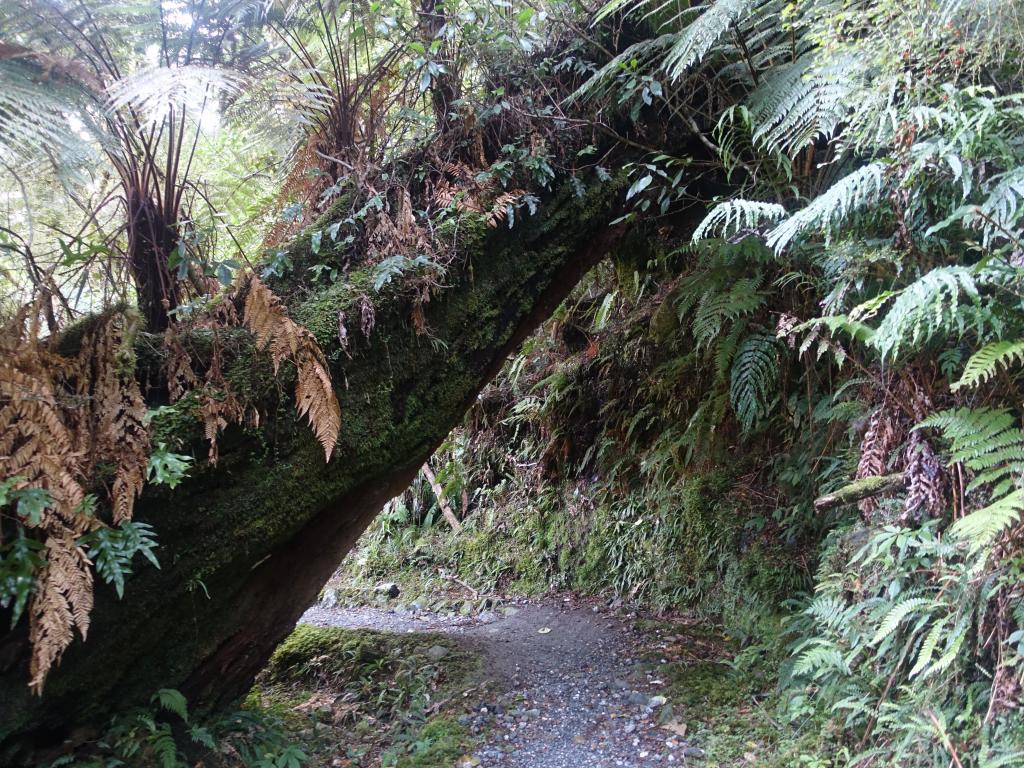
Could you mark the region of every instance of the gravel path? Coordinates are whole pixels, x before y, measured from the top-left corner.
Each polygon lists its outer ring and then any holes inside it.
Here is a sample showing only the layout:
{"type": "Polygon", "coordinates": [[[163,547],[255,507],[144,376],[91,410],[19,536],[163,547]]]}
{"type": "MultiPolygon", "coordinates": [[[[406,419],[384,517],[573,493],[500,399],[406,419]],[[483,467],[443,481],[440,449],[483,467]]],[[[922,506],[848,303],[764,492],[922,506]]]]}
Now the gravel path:
{"type": "Polygon", "coordinates": [[[485,674],[494,682],[469,695],[461,721],[483,737],[483,746],[459,765],[489,768],[639,768],[648,766],[693,764],[704,753],[675,732],[658,725],[664,699],[658,697],[662,681],[653,679],[636,664],[640,639],[620,619],[590,605],[570,601],[509,605],[479,617],[445,616],[427,613],[399,614],[379,609],[312,608],[302,620],[322,625],[371,628],[395,632],[430,631],[456,635],[483,653],[485,674]]]}

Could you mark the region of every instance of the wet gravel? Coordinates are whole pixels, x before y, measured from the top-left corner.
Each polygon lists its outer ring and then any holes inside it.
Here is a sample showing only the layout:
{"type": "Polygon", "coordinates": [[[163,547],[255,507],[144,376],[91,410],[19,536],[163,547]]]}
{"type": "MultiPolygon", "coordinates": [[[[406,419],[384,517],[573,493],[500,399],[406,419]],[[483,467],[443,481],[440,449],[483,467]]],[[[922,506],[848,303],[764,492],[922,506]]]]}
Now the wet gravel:
{"type": "Polygon", "coordinates": [[[482,653],[486,682],[466,696],[461,722],[481,737],[482,744],[457,765],[490,768],[636,768],[659,765],[699,765],[703,750],[685,740],[679,729],[673,730],[661,691],[663,684],[635,662],[643,650],[641,639],[621,619],[599,606],[573,601],[503,605],[480,616],[441,615],[422,612],[395,612],[373,608],[313,608],[302,621],[327,626],[363,627],[395,632],[430,631],[455,635],[482,653]]]}

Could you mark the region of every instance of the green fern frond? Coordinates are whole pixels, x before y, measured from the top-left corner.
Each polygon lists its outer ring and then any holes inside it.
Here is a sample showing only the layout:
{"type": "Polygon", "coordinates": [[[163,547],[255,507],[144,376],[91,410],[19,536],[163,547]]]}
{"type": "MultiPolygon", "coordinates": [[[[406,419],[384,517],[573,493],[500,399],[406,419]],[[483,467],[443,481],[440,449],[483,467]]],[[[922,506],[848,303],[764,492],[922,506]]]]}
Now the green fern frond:
{"type": "Polygon", "coordinates": [[[931,598],[917,597],[910,597],[903,600],[890,609],[880,624],[870,644],[877,645],[894,632],[901,622],[913,614],[924,609],[930,609],[934,607],[934,602],[931,598]]]}
{"type": "Polygon", "coordinates": [[[668,52],[662,66],[671,79],[676,79],[686,72],[689,68],[703,60],[719,41],[736,25],[741,23],[766,3],[759,0],[719,0],[703,7],[702,12],[679,33],[674,43],[668,52]]]}
{"type": "Polygon", "coordinates": [[[588,98],[599,98],[608,94],[615,84],[617,78],[626,68],[641,67],[654,67],[657,59],[663,55],[664,51],[670,48],[677,39],[676,33],[670,32],[632,44],[601,67],[566,99],[569,104],[588,98]]]}
{"type": "Polygon", "coordinates": [[[236,96],[242,93],[247,80],[240,72],[218,67],[195,65],[185,65],[174,67],[153,67],[141,70],[115,82],[107,89],[108,99],[107,107],[112,111],[131,106],[152,122],[161,122],[174,109],[179,111],[183,107],[200,111],[206,102],[224,96],[236,96]]]}
{"type": "Polygon", "coordinates": [[[979,293],[972,270],[966,267],[953,266],[933,269],[898,293],[889,310],[873,334],[871,343],[884,358],[896,358],[903,348],[917,349],[935,335],[956,332],[962,335],[965,331],[968,321],[978,323],[978,314],[972,310],[979,304],[979,293]],[[960,300],[963,294],[971,301],[971,308],[962,308],[960,300]]]}
{"type": "Polygon", "coordinates": [[[999,341],[990,343],[975,352],[967,362],[960,379],[951,385],[951,390],[956,391],[964,387],[972,388],[984,383],[996,375],[1000,368],[1007,369],[1015,363],[1024,364],[1024,339],[1014,341],[999,341]]]}
{"type": "Polygon", "coordinates": [[[1024,166],[1018,166],[1003,174],[976,211],[975,218],[977,225],[983,233],[983,245],[989,247],[995,239],[1013,237],[1015,232],[1019,235],[1020,216],[1024,215],[1024,208],[1021,204],[1024,200],[1024,166]]]}
{"type": "Polygon", "coordinates": [[[840,650],[832,645],[821,644],[803,651],[796,660],[793,669],[793,673],[798,676],[814,676],[823,671],[836,670],[844,674],[849,674],[850,670],[840,650]]]}
{"type": "Polygon", "coordinates": [[[743,432],[748,432],[769,413],[778,383],[779,373],[777,344],[775,338],[765,335],[751,335],[744,340],[737,351],[732,367],[730,393],[731,405],[743,432]]]}
{"type": "Polygon", "coordinates": [[[782,222],[769,233],[766,244],[779,254],[787,248],[797,236],[808,230],[827,234],[852,214],[879,199],[883,187],[885,167],[879,163],[870,163],[843,177],[822,194],[815,198],[805,207],[782,222]]]}
{"type": "Polygon", "coordinates": [[[634,0],[609,0],[597,13],[594,18],[594,24],[599,23],[609,16],[618,12],[626,10],[628,6],[633,6],[633,9],[641,8],[644,4],[643,2],[637,2],[634,0]]]}
{"type": "Polygon", "coordinates": [[[960,619],[946,639],[945,653],[930,667],[925,676],[931,676],[949,667],[958,656],[968,633],[970,625],[969,618],[965,616],[960,619]]]}
{"type": "Polygon", "coordinates": [[[979,510],[973,512],[957,521],[950,529],[951,535],[970,543],[973,548],[979,548],[988,545],[1006,529],[1019,522],[1024,511],[1024,489],[1018,489],[979,510]]]}
{"type": "Polygon", "coordinates": [[[944,617],[935,623],[930,630],[922,643],[915,662],[909,673],[911,678],[916,676],[925,670],[931,662],[940,642],[945,635],[946,627],[948,623],[948,617],[944,617]]]}
{"type": "MultiPolygon", "coordinates": [[[[1018,458],[1024,446],[1024,432],[1016,424],[1016,419],[1009,410],[985,408],[978,409],[963,408],[938,412],[919,423],[916,428],[939,428],[951,444],[950,464],[961,462],[976,472],[988,472],[1006,467],[1011,472],[1024,472],[1024,461],[1018,458]]],[[[970,485],[971,489],[981,487],[977,480],[970,485]]]]}
{"type": "Polygon", "coordinates": [[[751,94],[747,103],[755,129],[753,133],[754,142],[773,151],[780,151],[790,156],[820,137],[831,138],[850,111],[849,96],[857,86],[863,66],[851,57],[831,57],[823,59],[816,54],[806,54],[791,64],[773,70],[751,94]]]}
{"type": "Polygon", "coordinates": [[[714,373],[716,382],[723,382],[727,380],[742,335],[745,331],[745,324],[736,323],[728,334],[721,337],[717,342],[714,353],[714,373]]]}
{"type": "Polygon", "coordinates": [[[915,429],[928,427],[940,429],[951,444],[950,464],[961,462],[977,474],[968,487],[968,492],[989,486],[993,499],[989,505],[958,520],[950,529],[951,534],[978,547],[987,545],[1004,530],[1018,521],[1024,508],[1024,489],[1017,487],[1024,477],[1024,432],[1016,424],[1016,419],[1008,409],[977,409],[963,408],[939,412],[922,421],[915,429]]]}
{"type": "Polygon", "coordinates": [[[764,304],[765,296],[760,289],[762,277],[758,274],[752,277],[736,280],[725,292],[708,292],[701,296],[697,304],[691,329],[698,348],[710,347],[712,343],[722,332],[727,323],[754,312],[764,304]]]}
{"type": "Polygon", "coordinates": [[[817,595],[804,611],[805,614],[813,618],[817,622],[830,629],[836,629],[844,625],[848,622],[851,609],[844,600],[833,594],[822,593],[817,595]]]}
{"type": "Polygon", "coordinates": [[[713,208],[701,222],[693,233],[692,239],[695,243],[710,237],[725,237],[745,229],[753,229],[765,221],[776,221],[786,215],[786,209],[778,204],[738,199],[720,203],[713,208]]]}
{"type": "Polygon", "coordinates": [[[67,168],[82,167],[98,158],[97,145],[103,135],[93,114],[96,104],[86,89],[62,78],[43,78],[40,70],[32,64],[16,60],[0,61],[0,151],[6,156],[27,163],[49,156],[59,159],[58,165],[67,168]]]}
{"type": "Polygon", "coordinates": [[[729,404],[728,394],[712,390],[702,400],[689,419],[684,434],[684,438],[681,444],[686,447],[685,459],[688,464],[696,455],[706,448],[713,433],[725,418],[729,404]]]}
{"type": "MultiPolygon", "coordinates": [[[[828,330],[831,336],[841,331],[851,338],[866,344],[870,344],[875,332],[871,327],[864,323],[847,315],[831,315],[817,318],[798,324],[790,332],[795,335],[812,331],[819,327],[823,327],[828,330]]],[[[800,349],[801,355],[807,350],[806,339],[800,349]]],[[[808,341],[814,338],[810,335],[808,341]]]]}

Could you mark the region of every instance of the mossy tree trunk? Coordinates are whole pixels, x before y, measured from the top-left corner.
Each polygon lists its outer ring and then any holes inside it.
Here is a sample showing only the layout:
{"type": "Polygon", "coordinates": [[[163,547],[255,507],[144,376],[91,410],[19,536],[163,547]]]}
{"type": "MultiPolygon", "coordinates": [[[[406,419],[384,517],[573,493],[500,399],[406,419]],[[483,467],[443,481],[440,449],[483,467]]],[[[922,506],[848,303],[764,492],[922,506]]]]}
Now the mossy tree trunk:
{"type": "MultiPolygon", "coordinates": [[[[401,491],[463,414],[512,349],[552,311],[585,271],[613,248],[619,233],[607,225],[617,191],[609,186],[578,200],[567,189],[546,202],[538,214],[512,229],[486,229],[478,220],[464,225],[458,236],[464,267],[448,277],[451,284],[425,306],[430,336],[417,335],[410,320],[410,302],[399,293],[377,294],[366,288],[367,274],[308,294],[306,300],[292,302],[291,315],[315,332],[328,355],[344,415],[336,456],[328,464],[309,430],[283,406],[257,431],[225,434],[217,466],[200,468],[176,491],[146,491],[135,517],[152,524],[159,535],[161,570],[140,564],[120,602],[106,586],[99,586],[88,642],[76,642],[50,677],[43,697],[31,696],[27,686],[27,634],[22,626],[0,637],[0,764],[14,764],[36,747],[85,738],[116,709],[146,701],[159,687],[179,688],[196,704],[216,707],[244,694],[276,645],[290,631],[340,561],[387,499],[401,491]],[[368,340],[350,333],[350,349],[342,351],[338,338],[339,312],[356,319],[363,295],[372,297],[376,321],[368,340]]],[[[263,362],[256,366],[248,356],[254,388],[274,384],[263,362]]],[[[308,254],[308,236],[292,249],[297,264],[308,254]]]]}

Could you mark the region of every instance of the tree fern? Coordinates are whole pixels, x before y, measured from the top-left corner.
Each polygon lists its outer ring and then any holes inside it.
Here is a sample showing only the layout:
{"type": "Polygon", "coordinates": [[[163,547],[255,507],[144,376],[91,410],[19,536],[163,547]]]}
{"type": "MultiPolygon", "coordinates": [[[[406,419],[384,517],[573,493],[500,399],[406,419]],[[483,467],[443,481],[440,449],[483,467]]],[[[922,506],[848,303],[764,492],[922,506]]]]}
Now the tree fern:
{"type": "Polygon", "coordinates": [[[774,5],[761,0],[718,0],[707,6],[696,6],[691,10],[702,10],[700,14],[679,33],[664,59],[663,68],[670,77],[674,79],[679,77],[691,67],[704,59],[713,48],[729,31],[766,6],[774,5]]]}
{"type": "Polygon", "coordinates": [[[969,321],[978,322],[978,314],[960,304],[961,295],[966,295],[975,308],[979,301],[979,293],[972,270],[966,267],[955,266],[933,269],[899,292],[882,321],[875,330],[871,343],[883,357],[897,357],[903,348],[915,349],[935,335],[956,332],[963,334],[969,321]]]}
{"type": "Polygon", "coordinates": [[[819,137],[831,137],[850,110],[849,97],[857,85],[862,66],[852,57],[823,58],[815,54],[806,54],[791,64],[776,68],[767,75],[760,86],[751,93],[747,104],[754,125],[753,140],[771,150],[791,155],[819,137]]]}
{"type": "Polygon", "coordinates": [[[758,334],[749,336],[740,344],[733,363],[731,375],[730,397],[732,408],[741,427],[745,432],[749,431],[769,413],[778,384],[779,373],[777,342],[773,337],[758,334]]]}
{"type": "Polygon", "coordinates": [[[704,218],[693,233],[692,241],[697,242],[710,237],[724,237],[746,229],[752,229],[765,221],[775,221],[787,215],[785,208],[778,204],[739,199],[718,203],[704,218]]]}
{"type": "Polygon", "coordinates": [[[972,388],[984,383],[996,375],[1000,369],[1007,369],[1015,363],[1024,364],[1024,339],[1014,341],[999,341],[990,343],[975,352],[967,362],[960,378],[950,386],[953,391],[963,388],[972,388]]]}
{"type": "Polygon", "coordinates": [[[815,198],[805,207],[782,222],[768,235],[767,244],[779,254],[799,235],[808,230],[827,234],[835,227],[846,220],[851,214],[879,199],[884,183],[884,166],[879,163],[870,163],[845,176],[830,187],[827,191],[815,198]]]}

